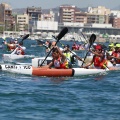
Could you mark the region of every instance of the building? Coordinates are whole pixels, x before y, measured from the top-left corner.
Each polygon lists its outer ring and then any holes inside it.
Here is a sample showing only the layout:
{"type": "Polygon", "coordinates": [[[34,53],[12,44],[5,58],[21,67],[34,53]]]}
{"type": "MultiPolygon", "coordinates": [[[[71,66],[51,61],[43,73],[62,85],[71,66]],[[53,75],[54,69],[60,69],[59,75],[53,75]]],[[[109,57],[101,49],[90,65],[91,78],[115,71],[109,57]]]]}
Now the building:
{"type": "Polygon", "coordinates": [[[12,14],[12,10],[11,6],[5,3],[1,3],[0,6],[0,23],[3,24],[3,31],[10,31],[14,29],[14,23],[15,19],[13,15],[12,14]]]}
{"type": "Polygon", "coordinates": [[[87,14],[85,13],[76,11],[75,14],[75,22],[81,23],[85,23],[83,24],[87,23],[87,14]]]}
{"type": "Polygon", "coordinates": [[[59,9],[60,17],[60,22],[59,20],[60,23],[67,22],[75,22],[75,15],[76,7],[74,6],[60,6],[60,11],[59,9]]]}
{"type": "Polygon", "coordinates": [[[44,21],[55,21],[55,15],[51,9],[49,14],[42,14],[41,16],[41,20],[44,21]]]}
{"type": "Polygon", "coordinates": [[[108,24],[109,22],[109,16],[105,15],[98,14],[92,13],[87,13],[87,21],[88,25],[90,23],[95,23],[104,24],[108,24]]]}
{"type": "Polygon", "coordinates": [[[114,28],[120,28],[120,17],[110,17],[110,23],[112,24],[114,28]]]}
{"type": "Polygon", "coordinates": [[[17,20],[16,21],[17,25],[16,23],[17,26],[15,27],[18,27],[19,31],[28,31],[28,15],[26,14],[22,14],[24,15],[17,15],[17,20]]]}
{"type": "Polygon", "coordinates": [[[42,15],[41,7],[37,7],[31,6],[33,7],[28,7],[26,12],[28,16],[29,20],[29,31],[31,32],[35,32],[33,31],[35,28],[34,29],[36,22],[41,20],[41,13],[42,15]]]}
{"type": "Polygon", "coordinates": [[[120,28],[120,11],[116,10],[112,10],[110,16],[110,20],[109,21],[113,26],[115,28],[120,28]]]}
{"type": "Polygon", "coordinates": [[[103,15],[110,15],[111,12],[110,9],[108,9],[103,6],[97,6],[99,7],[94,8],[96,7],[88,7],[88,13],[96,14],[103,15]]]}

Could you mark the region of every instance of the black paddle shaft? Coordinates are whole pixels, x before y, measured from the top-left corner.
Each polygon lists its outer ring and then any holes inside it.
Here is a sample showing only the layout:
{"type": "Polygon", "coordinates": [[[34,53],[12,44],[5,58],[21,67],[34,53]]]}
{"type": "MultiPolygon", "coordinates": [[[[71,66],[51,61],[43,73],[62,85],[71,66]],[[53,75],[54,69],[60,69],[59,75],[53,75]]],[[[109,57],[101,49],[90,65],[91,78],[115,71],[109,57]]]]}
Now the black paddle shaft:
{"type": "Polygon", "coordinates": [[[22,41],[28,38],[29,36],[29,34],[28,34],[24,36],[23,35],[22,41]]]}
{"type": "MultiPolygon", "coordinates": [[[[68,32],[68,28],[66,27],[64,28],[63,28],[56,38],[57,41],[56,42],[55,46],[56,46],[60,39],[68,32]]],[[[52,48],[47,55],[40,65],[41,67],[45,61],[53,49],[54,48],[52,48]]]]}
{"type": "MultiPolygon", "coordinates": [[[[89,40],[90,46],[89,44],[89,49],[90,49],[92,45],[96,39],[96,35],[94,34],[92,34],[89,40]]],[[[83,65],[89,52],[89,51],[85,54],[87,55],[85,56],[82,64],[81,67],[83,67],[83,65]]]]}
{"type": "Polygon", "coordinates": [[[23,44],[23,40],[27,39],[29,36],[29,34],[28,34],[24,36],[23,36],[22,40],[18,43],[22,45],[23,44]]]}

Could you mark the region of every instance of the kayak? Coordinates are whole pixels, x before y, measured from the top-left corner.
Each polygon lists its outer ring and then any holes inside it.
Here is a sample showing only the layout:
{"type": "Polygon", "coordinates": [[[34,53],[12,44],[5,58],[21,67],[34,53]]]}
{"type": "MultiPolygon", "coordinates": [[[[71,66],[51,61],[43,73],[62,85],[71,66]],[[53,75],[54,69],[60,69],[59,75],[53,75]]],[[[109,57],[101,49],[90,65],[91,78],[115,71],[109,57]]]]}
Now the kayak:
{"type": "Polygon", "coordinates": [[[105,72],[110,70],[96,69],[91,69],[79,68],[63,69],[59,69],[51,68],[53,69],[45,68],[41,68],[37,67],[37,68],[30,65],[18,65],[6,64],[2,64],[1,66],[0,64],[0,68],[3,72],[4,71],[15,73],[28,75],[39,76],[54,77],[75,77],[85,75],[101,74],[102,72],[102,74],[107,73],[105,72]]]}
{"type": "MultiPolygon", "coordinates": [[[[33,58],[32,61],[32,66],[37,67],[39,67],[44,59],[46,58],[44,57],[40,57],[38,58],[33,58]]],[[[52,57],[47,57],[47,58],[42,65],[47,65],[52,61],[52,57]]]]}
{"type": "Polygon", "coordinates": [[[32,55],[23,55],[11,54],[3,54],[3,57],[4,61],[7,61],[11,59],[14,60],[28,58],[34,58],[36,56],[32,55]]]}

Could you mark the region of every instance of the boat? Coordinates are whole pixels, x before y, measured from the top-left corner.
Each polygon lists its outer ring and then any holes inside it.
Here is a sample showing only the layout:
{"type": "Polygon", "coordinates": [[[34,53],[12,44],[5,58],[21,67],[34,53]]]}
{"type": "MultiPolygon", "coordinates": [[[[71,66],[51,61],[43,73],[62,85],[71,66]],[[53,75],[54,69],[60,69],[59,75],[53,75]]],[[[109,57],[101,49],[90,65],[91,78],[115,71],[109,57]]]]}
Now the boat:
{"type": "Polygon", "coordinates": [[[32,55],[23,55],[11,54],[3,54],[3,56],[2,56],[4,61],[13,60],[21,59],[30,58],[34,58],[36,56],[32,55]]]}
{"type": "Polygon", "coordinates": [[[75,77],[85,75],[103,74],[105,74],[107,70],[108,71],[110,70],[98,69],[92,69],[78,68],[64,69],[60,69],[50,68],[52,69],[46,68],[34,67],[31,65],[21,65],[5,64],[1,64],[0,67],[1,70],[3,71],[15,73],[28,75],[39,76],[54,77],[75,77]]]}

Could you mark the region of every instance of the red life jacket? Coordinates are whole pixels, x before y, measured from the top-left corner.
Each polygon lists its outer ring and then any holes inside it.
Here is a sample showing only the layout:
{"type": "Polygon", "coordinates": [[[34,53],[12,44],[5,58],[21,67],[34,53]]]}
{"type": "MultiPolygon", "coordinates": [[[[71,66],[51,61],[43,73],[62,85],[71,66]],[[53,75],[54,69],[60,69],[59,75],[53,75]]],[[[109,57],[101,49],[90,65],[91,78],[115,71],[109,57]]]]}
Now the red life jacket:
{"type": "MultiPolygon", "coordinates": [[[[113,51],[112,54],[112,56],[119,58],[120,57],[120,53],[115,51],[113,51]]],[[[117,64],[120,64],[120,59],[115,59],[117,64]]]]}
{"type": "Polygon", "coordinates": [[[98,56],[94,56],[93,60],[94,64],[94,66],[101,69],[105,69],[105,67],[107,64],[107,60],[102,58],[98,56]]]}
{"type": "Polygon", "coordinates": [[[24,50],[20,47],[18,49],[17,47],[17,51],[16,49],[18,55],[25,55],[25,54],[24,50]]]}
{"type": "Polygon", "coordinates": [[[61,61],[61,57],[60,57],[56,60],[54,60],[54,64],[55,68],[60,69],[67,69],[68,67],[68,62],[66,60],[63,64],[61,61]]]}

